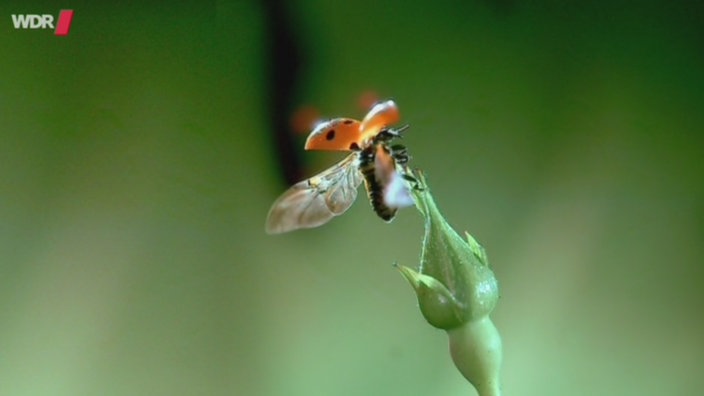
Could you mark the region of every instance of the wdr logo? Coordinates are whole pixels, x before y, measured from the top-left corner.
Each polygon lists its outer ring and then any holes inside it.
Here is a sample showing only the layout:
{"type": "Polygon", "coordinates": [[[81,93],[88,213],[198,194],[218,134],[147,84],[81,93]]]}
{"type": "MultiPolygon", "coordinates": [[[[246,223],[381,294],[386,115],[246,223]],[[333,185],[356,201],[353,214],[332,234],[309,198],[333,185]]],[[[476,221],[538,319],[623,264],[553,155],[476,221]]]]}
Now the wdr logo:
{"type": "MultiPolygon", "coordinates": [[[[34,14],[12,14],[12,20],[15,29],[54,29],[54,19],[53,15],[47,14],[42,15],[34,14]]],[[[61,10],[58,19],[55,30],[55,35],[60,36],[68,35],[69,33],[74,11],[72,10],[61,10]]]]}

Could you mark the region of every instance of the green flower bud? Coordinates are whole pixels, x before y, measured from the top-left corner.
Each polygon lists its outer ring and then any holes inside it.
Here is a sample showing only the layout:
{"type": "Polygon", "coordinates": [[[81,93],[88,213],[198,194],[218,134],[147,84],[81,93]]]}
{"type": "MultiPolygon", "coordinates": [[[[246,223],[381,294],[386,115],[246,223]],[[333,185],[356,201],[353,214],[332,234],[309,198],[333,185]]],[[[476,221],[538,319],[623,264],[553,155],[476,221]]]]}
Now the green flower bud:
{"type": "Polygon", "coordinates": [[[448,223],[439,212],[422,175],[419,171],[416,175],[418,184],[412,191],[415,203],[425,220],[425,230],[422,247],[420,267],[418,271],[399,265],[399,269],[416,293],[420,309],[427,322],[433,326],[448,331],[451,355],[457,368],[477,389],[481,396],[499,395],[499,371],[502,353],[501,340],[497,330],[489,317],[497,302],[499,295],[497,280],[489,267],[485,251],[481,245],[468,234],[464,240],[448,223]]]}
{"type": "Polygon", "coordinates": [[[400,268],[402,273],[415,289],[421,310],[430,324],[441,329],[448,330],[470,321],[485,317],[494,309],[499,296],[497,280],[488,265],[488,261],[483,247],[467,233],[467,240],[463,239],[447,222],[439,211],[426,185],[422,174],[418,174],[419,187],[412,190],[414,200],[425,219],[425,231],[422,247],[420,268],[418,272],[405,268],[400,268]]]}

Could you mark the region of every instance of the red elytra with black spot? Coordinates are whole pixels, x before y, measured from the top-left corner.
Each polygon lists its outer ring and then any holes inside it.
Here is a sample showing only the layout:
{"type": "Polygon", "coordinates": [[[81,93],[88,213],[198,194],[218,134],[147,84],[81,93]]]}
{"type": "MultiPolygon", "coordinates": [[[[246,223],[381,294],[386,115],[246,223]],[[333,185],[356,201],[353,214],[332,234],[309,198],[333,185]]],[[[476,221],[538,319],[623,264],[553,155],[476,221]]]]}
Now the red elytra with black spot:
{"type": "Polygon", "coordinates": [[[323,122],[316,127],[307,138],[305,145],[305,150],[351,151],[366,147],[381,130],[399,121],[400,115],[397,107],[394,101],[389,100],[375,104],[361,122],[350,118],[337,118],[323,122]]]}

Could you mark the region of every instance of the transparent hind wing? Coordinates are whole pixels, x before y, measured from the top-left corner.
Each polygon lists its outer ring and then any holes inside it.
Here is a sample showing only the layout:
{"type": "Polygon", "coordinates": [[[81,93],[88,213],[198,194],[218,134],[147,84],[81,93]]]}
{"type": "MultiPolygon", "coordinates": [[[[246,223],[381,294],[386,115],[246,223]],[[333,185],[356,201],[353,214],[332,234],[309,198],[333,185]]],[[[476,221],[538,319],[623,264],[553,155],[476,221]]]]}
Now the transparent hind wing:
{"type": "Polygon", "coordinates": [[[357,197],[357,189],[362,180],[357,164],[357,153],[350,155],[332,167],[315,176],[294,185],[275,201],[268,214],[265,229],[268,234],[278,234],[304,228],[314,228],[326,223],[333,217],[343,214],[352,204],[357,197]]]}
{"type": "Polygon", "coordinates": [[[313,228],[321,225],[329,221],[335,214],[328,208],[323,195],[308,185],[308,181],[303,181],[294,185],[288,190],[274,203],[269,212],[266,223],[265,230],[267,234],[279,234],[303,228],[313,228]]]}
{"type": "Polygon", "coordinates": [[[358,161],[356,153],[347,157],[346,159],[319,175],[327,185],[324,189],[325,202],[329,210],[336,215],[340,215],[348,210],[357,197],[357,190],[363,179],[362,175],[358,168],[358,161]],[[327,171],[331,171],[328,175],[327,171]]]}

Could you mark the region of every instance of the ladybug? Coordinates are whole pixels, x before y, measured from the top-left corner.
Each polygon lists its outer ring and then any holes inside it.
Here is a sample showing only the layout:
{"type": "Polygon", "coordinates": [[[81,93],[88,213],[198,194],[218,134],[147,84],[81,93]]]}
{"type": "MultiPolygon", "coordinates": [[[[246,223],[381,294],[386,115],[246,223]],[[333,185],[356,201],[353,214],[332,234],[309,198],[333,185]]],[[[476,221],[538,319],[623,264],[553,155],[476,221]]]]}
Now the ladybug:
{"type": "Polygon", "coordinates": [[[349,118],[336,118],[319,124],[309,135],[305,144],[305,150],[351,151],[352,153],[336,164],[320,173],[291,187],[274,202],[267,216],[265,231],[269,234],[277,234],[304,228],[314,228],[326,223],[331,219],[345,213],[356,199],[358,186],[364,181],[368,197],[375,213],[388,223],[394,218],[398,208],[413,205],[406,181],[415,180],[406,166],[409,158],[405,147],[399,144],[391,145],[392,140],[399,137],[408,126],[394,129],[389,126],[400,120],[398,108],[392,99],[375,104],[362,121],[349,118]]]}

